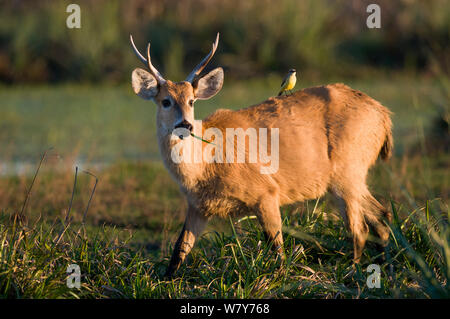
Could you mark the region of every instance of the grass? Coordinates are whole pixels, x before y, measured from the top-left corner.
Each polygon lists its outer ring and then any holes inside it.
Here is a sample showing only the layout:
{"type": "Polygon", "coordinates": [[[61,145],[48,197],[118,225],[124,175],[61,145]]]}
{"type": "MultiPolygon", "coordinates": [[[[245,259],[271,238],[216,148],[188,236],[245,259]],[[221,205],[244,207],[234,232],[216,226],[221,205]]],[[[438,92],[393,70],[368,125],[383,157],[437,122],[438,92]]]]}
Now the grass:
{"type": "MultiPolygon", "coordinates": [[[[10,195],[0,198],[10,210],[0,212],[0,296],[7,298],[196,298],[358,298],[448,298],[450,292],[448,284],[450,249],[449,213],[445,198],[428,201],[408,193],[419,189],[404,187],[397,189],[393,181],[402,177],[393,173],[390,167],[374,169],[371,178],[391,187],[394,194],[405,194],[384,204],[391,205],[395,217],[386,262],[380,262],[378,253],[371,242],[367,245],[362,264],[354,269],[352,265],[352,244],[331,199],[327,196],[318,200],[283,208],[283,230],[285,238],[286,263],[282,264],[270,249],[255,218],[227,221],[213,220],[174,280],[164,280],[163,275],[176,237],[181,228],[185,204],[175,185],[158,163],[133,164],[125,163],[111,166],[102,171],[99,183],[84,225],[83,215],[92,190],[94,179],[80,173],[77,179],[69,226],[65,226],[65,218],[71,197],[74,175],[41,171],[32,190],[25,220],[14,219],[15,207],[20,207],[32,175],[1,179],[2,183],[9,182],[10,195]],[[82,274],[81,289],[69,289],[66,285],[66,267],[71,264],[79,264],[82,274]],[[366,284],[368,274],[365,268],[373,263],[380,263],[381,271],[381,289],[369,289],[366,284]],[[381,174],[384,169],[394,176],[388,177],[381,174]],[[414,203],[409,205],[407,197],[414,203]]],[[[393,167],[406,160],[393,159],[393,167]]],[[[417,165],[410,158],[404,166],[417,165]]],[[[439,190],[437,184],[435,189],[445,196],[445,188],[439,190]]]]}
{"type": "Polygon", "coordinates": [[[291,229],[297,229],[315,240],[299,240],[295,232],[285,237],[286,262],[282,265],[267,244],[259,227],[250,219],[233,223],[234,232],[208,232],[203,235],[187,264],[181,268],[176,279],[166,281],[162,276],[169,256],[165,255],[158,259],[142,250],[133,249],[131,243],[133,236],[121,230],[105,227],[90,230],[78,225],[71,225],[59,243],[54,242],[58,236],[59,224],[49,225],[38,224],[31,228],[13,224],[11,228],[5,225],[0,227],[0,293],[2,297],[29,298],[199,298],[310,298],[449,298],[449,239],[448,214],[432,214],[427,207],[411,213],[404,221],[396,220],[392,229],[392,241],[387,250],[388,256],[386,263],[381,265],[381,289],[369,289],[366,284],[367,274],[364,270],[378,255],[370,246],[365,253],[365,261],[354,270],[352,266],[350,242],[341,224],[327,220],[321,208],[316,212],[306,209],[304,218],[285,217],[284,225],[291,229]],[[80,289],[66,287],[66,267],[71,264],[80,265],[82,276],[80,289]]]}

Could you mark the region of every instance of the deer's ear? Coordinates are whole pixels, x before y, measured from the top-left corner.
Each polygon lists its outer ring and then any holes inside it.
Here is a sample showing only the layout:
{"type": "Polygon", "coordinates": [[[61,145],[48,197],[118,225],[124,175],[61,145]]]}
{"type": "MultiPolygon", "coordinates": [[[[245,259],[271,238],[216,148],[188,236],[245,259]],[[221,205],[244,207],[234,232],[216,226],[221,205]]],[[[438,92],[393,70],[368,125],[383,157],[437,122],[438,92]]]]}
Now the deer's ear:
{"type": "Polygon", "coordinates": [[[146,71],[140,68],[136,68],[132,73],[132,86],[135,93],[142,98],[148,100],[154,98],[158,93],[159,88],[156,80],[153,75],[146,71]]]}
{"type": "Polygon", "coordinates": [[[194,94],[197,99],[208,99],[212,97],[220,91],[222,87],[224,79],[224,73],[222,68],[218,67],[199,79],[194,82],[193,86],[194,90],[194,94]]]}

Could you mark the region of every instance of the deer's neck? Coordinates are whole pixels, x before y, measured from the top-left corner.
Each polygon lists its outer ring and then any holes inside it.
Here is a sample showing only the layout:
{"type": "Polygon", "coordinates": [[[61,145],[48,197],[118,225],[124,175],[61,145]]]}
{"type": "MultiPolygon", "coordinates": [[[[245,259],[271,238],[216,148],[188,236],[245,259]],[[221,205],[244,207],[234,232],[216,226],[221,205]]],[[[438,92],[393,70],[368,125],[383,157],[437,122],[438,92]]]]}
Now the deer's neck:
{"type": "MultiPolygon", "coordinates": [[[[165,165],[174,179],[185,191],[192,192],[198,187],[198,182],[204,178],[204,165],[201,161],[195,160],[194,152],[198,154],[202,147],[201,141],[195,140],[192,136],[182,139],[174,135],[162,125],[158,125],[157,134],[160,152],[165,165]]],[[[199,123],[194,123],[194,127],[193,131],[197,136],[201,136],[202,127],[199,127],[199,123]]]]}

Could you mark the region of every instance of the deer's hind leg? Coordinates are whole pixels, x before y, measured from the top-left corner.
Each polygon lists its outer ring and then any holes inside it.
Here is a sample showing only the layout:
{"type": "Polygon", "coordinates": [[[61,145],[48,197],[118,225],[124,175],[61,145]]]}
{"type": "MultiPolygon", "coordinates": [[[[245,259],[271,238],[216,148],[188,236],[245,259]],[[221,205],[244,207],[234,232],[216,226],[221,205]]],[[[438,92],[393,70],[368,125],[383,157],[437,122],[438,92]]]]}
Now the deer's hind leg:
{"type": "Polygon", "coordinates": [[[351,234],[353,243],[354,253],[354,262],[359,263],[368,237],[369,229],[364,217],[363,209],[360,197],[355,196],[348,194],[340,195],[336,194],[340,204],[340,212],[344,220],[347,229],[351,234]]]}
{"type": "Polygon", "coordinates": [[[370,193],[368,189],[367,190],[363,197],[364,201],[363,206],[364,214],[366,221],[369,225],[371,230],[378,239],[378,247],[381,249],[387,246],[389,240],[390,230],[388,225],[391,221],[392,217],[391,213],[380,204],[370,193]]]}

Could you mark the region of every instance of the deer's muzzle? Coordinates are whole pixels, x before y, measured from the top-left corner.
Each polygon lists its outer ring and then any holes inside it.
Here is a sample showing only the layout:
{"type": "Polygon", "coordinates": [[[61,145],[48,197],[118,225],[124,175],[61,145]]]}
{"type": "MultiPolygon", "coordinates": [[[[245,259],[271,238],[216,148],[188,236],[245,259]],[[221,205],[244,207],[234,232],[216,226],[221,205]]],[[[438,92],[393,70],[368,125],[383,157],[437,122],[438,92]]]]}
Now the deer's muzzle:
{"type": "Polygon", "coordinates": [[[193,128],[192,124],[187,121],[188,120],[184,120],[180,123],[179,123],[175,126],[175,130],[180,129],[185,129],[190,132],[185,132],[188,134],[179,134],[179,138],[182,139],[185,137],[189,136],[193,129],[193,128]]]}

